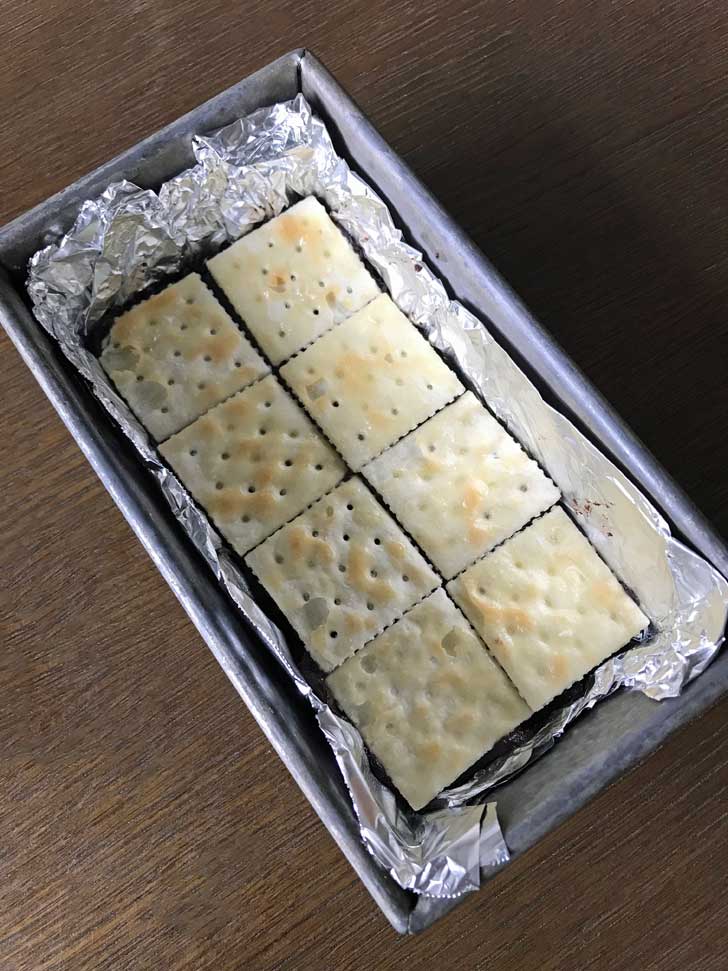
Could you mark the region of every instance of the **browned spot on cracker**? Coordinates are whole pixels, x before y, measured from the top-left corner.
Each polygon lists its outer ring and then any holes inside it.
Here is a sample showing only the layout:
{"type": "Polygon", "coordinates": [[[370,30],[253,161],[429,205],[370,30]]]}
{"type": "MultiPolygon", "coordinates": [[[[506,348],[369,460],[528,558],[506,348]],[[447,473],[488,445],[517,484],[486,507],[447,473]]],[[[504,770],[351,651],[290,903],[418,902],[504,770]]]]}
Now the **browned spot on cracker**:
{"type": "Polygon", "coordinates": [[[285,213],[277,220],[276,228],[277,234],[280,240],[290,246],[309,240],[310,234],[303,222],[297,215],[285,213]]]}
{"type": "Polygon", "coordinates": [[[197,356],[204,358],[210,357],[215,365],[221,365],[228,362],[239,346],[239,337],[236,332],[228,331],[226,333],[208,337],[197,345],[197,356]]]}
{"type": "Polygon", "coordinates": [[[180,298],[179,293],[171,288],[169,288],[152,297],[146,302],[146,306],[150,311],[159,312],[164,312],[174,306],[180,298]]]}
{"type": "Polygon", "coordinates": [[[288,531],[289,543],[292,555],[296,558],[307,559],[313,557],[323,563],[330,563],[334,558],[334,552],[326,541],[318,537],[314,537],[306,528],[300,525],[292,526],[288,531]]]}
{"type": "Polygon", "coordinates": [[[243,397],[238,397],[230,400],[220,411],[226,421],[233,424],[237,419],[242,420],[246,418],[250,407],[249,402],[243,397]]]}
{"type": "Polygon", "coordinates": [[[211,514],[214,518],[224,522],[230,521],[239,518],[245,509],[246,504],[245,499],[238,489],[224,489],[207,500],[207,505],[211,514]]]}
{"type": "Polygon", "coordinates": [[[394,416],[388,411],[376,410],[374,411],[370,411],[367,416],[371,427],[379,429],[388,427],[394,422],[394,416]]]}
{"type": "Polygon", "coordinates": [[[272,462],[258,464],[254,475],[255,483],[259,488],[263,488],[274,482],[277,478],[272,462]]]}
{"type": "Polygon", "coordinates": [[[278,293],[284,293],[286,289],[286,278],[281,271],[277,271],[269,275],[268,289],[278,293]]]}
{"type": "Polygon", "coordinates": [[[440,471],[443,463],[435,457],[429,454],[423,456],[420,462],[421,468],[421,473],[424,478],[428,478],[440,471]]]}
{"type": "Polygon", "coordinates": [[[415,752],[417,759],[423,761],[425,764],[437,762],[442,756],[442,750],[440,741],[430,739],[415,744],[415,752]]]}
{"type": "Polygon", "coordinates": [[[196,439],[205,442],[213,440],[219,436],[220,432],[219,426],[214,418],[210,415],[201,417],[196,424],[195,433],[196,439]]]}
{"type": "Polygon", "coordinates": [[[534,628],[533,620],[527,611],[521,607],[497,604],[489,600],[486,595],[479,593],[475,584],[471,581],[465,583],[465,589],[469,600],[480,613],[486,625],[496,625],[500,627],[514,627],[521,631],[530,630],[534,628]]]}
{"type": "Polygon", "coordinates": [[[228,452],[234,460],[244,459],[250,452],[260,444],[257,438],[241,438],[235,440],[226,446],[228,452]]]}
{"type": "Polygon", "coordinates": [[[396,562],[403,562],[406,556],[407,551],[405,545],[399,542],[391,540],[387,540],[384,545],[386,552],[391,559],[396,562]]]}
{"type": "Polygon", "coordinates": [[[471,544],[478,544],[489,535],[490,530],[479,517],[482,507],[484,495],[484,485],[476,480],[469,480],[463,490],[462,503],[468,525],[468,539],[471,544]]]}
{"type": "Polygon", "coordinates": [[[465,734],[473,729],[473,715],[469,710],[464,709],[448,717],[445,722],[444,728],[448,735],[452,735],[456,736],[465,734]]]}
{"type": "Polygon", "coordinates": [[[269,518],[276,508],[276,499],[268,489],[245,496],[247,504],[257,518],[265,520],[269,518]]]}
{"type": "Polygon", "coordinates": [[[371,570],[374,562],[363,548],[355,546],[349,551],[348,562],[348,580],[352,587],[368,592],[374,600],[380,603],[384,603],[394,598],[395,594],[391,585],[383,579],[371,576],[371,570]]]}
{"type": "Polygon", "coordinates": [[[113,339],[122,344],[135,343],[134,338],[137,324],[142,323],[138,315],[134,315],[130,312],[117,319],[114,325],[113,335],[113,339]]]}
{"type": "Polygon", "coordinates": [[[470,519],[474,518],[480,510],[484,495],[483,485],[477,480],[470,479],[464,486],[462,496],[462,503],[467,515],[470,519]]]}
{"type": "Polygon", "coordinates": [[[622,596],[622,589],[616,581],[607,581],[594,581],[590,587],[589,598],[605,610],[609,611],[619,609],[622,596]]]}
{"type": "Polygon", "coordinates": [[[336,370],[340,370],[344,372],[347,386],[353,396],[357,395],[364,396],[365,392],[369,394],[369,382],[367,377],[371,363],[370,355],[364,355],[349,351],[344,353],[334,362],[336,370]]]}
{"type": "Polygon", "coordinates": [[[358,633],[364,626],[360,617],[356,614],[352,612],[347,612],[343,625],[347,633],[352,634],[358,633]]]}
{"type": "Polygon", "coordinates": [[[569,667],[566,658],[561,654],[556,654],[551,657],[548,665],[549,671],[549,675],[555,684],[564,684],[569,678],[569,667]]]}

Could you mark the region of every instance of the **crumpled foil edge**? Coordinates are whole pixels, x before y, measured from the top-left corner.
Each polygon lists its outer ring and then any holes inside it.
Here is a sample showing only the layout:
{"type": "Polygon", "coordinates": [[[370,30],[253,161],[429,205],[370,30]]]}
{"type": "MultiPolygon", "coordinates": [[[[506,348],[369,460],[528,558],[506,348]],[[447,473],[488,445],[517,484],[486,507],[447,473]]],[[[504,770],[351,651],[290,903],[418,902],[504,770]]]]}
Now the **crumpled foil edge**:
{"type": "Polygon", "coordinates": [[[580,713],[620,687],[639,690],[655,700],[674,696],[709,664],[722,642],[728,604],[728,584],[709,563],[672,537],[664,519],[639,490],[562,415],[550,407],[478,319],[448,295],[416,250],[404,243],[383,201],[335,152],[325,127],[300,95],[292,101],[263,108],[213,134],[193,138],[196,164],[163,185],[157,193],[121,181],[81,207],[75,224],[65,236],[36,253],[30,261],[28,287],[37,319],[58,343],[155,476],[174,513],[229,594],[313,706],[347,784],[365,846],[401,887],[432,898],[456,897],[478,888],[482,874],[494,872],[509,860],[494,802],[482,802],[486,794],[545,752],[580,713]],[[373,775],[360,733],[319,698],[297,669],[283,635],[254,602],[238,564],[175,475],[163,465],[149,437],[84,344],[96,323],[135,294],[167,278],[189,259],[204,256],[281,211],[293,197],[310,195],[321,197],[340,226],[355,240],[397,304],[454,363],[497,416],[551,475],[567,503],[602,556],[637,596],[657,630],[647,641],[600,665],[578,699],[553,711],[546,723],[459,786],[450,787],[425,814],[403,810],[390,790],[373,775]]]}

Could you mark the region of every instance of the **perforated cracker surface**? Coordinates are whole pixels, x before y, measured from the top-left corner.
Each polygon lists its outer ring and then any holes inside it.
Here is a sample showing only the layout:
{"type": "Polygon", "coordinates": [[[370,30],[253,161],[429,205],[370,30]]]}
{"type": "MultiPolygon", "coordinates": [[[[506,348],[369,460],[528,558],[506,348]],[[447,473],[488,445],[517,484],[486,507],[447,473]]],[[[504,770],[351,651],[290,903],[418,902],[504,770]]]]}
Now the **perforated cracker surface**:
{"type": "Polygon", "coordinates": [[[362,472],[380,493],[399,520],[446,578],[452,577],[480,556],[515,532],[559,499],[559,490],[469,391],[365,467],[362,472]]]}
{"type": "Polygon", "coordinates": [[[536,711],[646,628],[649,622],[562,508],[555,508],[449,583],[448,589],[503,666],[526,701],[536,711]]]}
{"type": "Polygon", "coordinates": [[[384,766],[395,785],[415,810],[422,807],[531,713],[458,610],[440,588],[330,675],[327,682],[342,708],[361,731],[368,746],[384,766]]]}
{"type": "Polygon", "coordinates": [[[346,239],[314,197],[308,197],[244,237],[207,262],[210,271],[267,355],[277,365],[338,322],[359,309],[379,293],[378,287],[346,239]]]}
{"type": "Polygon", "coordinates": [[[300,635],[309,653],[326,672],[333,669],[439,584],[439,579],[394,521],[359,479],[351,479],[325,496],[291,523],[282,528],[246,557],[248,563],[300,635]]]}
{"type": "Polygon", "coordinates": [[[273,377],[269,376],[218,406],[163,444],[159,451],[238,553],[242,555],[338,483],[345,473],[345,466],[313,426],[310,420],[273,377]]]}
{"type": "Polygon", "coordinates": [[[363,309],[319,339],[309,348],[282,368],[282,375],[354,470],[361,466],[431,415],[463,390],[458,379],[387,295],[380,295],[363,309]]]}
{"type": "Polygon", "coordinates": [[[115,321],[104,343],[99,361],[139,419],[158,441],[176,432],[210,408],[266,373],[269,368],[196,274],[190,275],[127,311],[115,321]]]}

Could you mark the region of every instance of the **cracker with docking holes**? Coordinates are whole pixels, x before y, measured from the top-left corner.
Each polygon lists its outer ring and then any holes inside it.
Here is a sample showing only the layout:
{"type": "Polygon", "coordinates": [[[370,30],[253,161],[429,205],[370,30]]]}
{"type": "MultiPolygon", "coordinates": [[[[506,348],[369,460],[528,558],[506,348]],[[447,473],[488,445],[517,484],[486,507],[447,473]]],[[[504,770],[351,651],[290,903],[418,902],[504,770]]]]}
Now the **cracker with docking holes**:
{"type": "Polygon", "coordinates": [[[396,786],[414,809],[420,809],[490,749],[501,738],[532,714],[462,615],[441,588],[411,610],[329,676],[327,683],[344,711],[359,728],[368,747],[380,761],[396,786]]]}
{"type": "Polygon", "coordinates": [[[387,295],[382,294],[364,308],[326,334],[282,368],[281,375],[294,390],[304,405],[355,471],[463,391],[459,380],[387,295]]]}
{"type": "Polygon", "coordinates": [[[236,551],[243,555],[337,484],[345,474],[345,465],[320,435],[304,412],[271,375],[216,407],[162,445],[159,451],[236,551]]]}
{"type": "Polygon", "coordinates": [[[536,711],[622,647],[648,626],[649,621],[566,513],[557,507],[473,565],[447,587],[530,706],[536,711]]]}
{"type": "Polygon", "coordinates": [[[363,468],[362,473],[382,496],[390,508],[445,578],[451,578],[483,554],[516,532],[559,499],[559,491],[521,447],[486,410],[473,394],[469,391],[363,468]]]}
{"type": "Polygon", "coordinates": [[[381,292],[340,230],[336,227],[321,204],[313,197],[308,197],[236,242],[207,262],[209,270],[266,354],[274,364],[279,364],[337,323],[362,307],[381,292]]]}
{"type": "Polygon", "coordinates": [[[413,604],[438,586],[439,579],[392,518],[359,479],[351,479],[321,499],[291,523],[282,528],[246,557],[246,561],[300,635],[309,653],[323,670],[329,672],[404,613],[413,604]]]}
{"type": "Polygon", "coordinates": [[[124,313],[113,324],[104,342],[100,363],[139,419],[158,442],[194,420],[210,408],[268,372],[268,367],[198,276],[193,273],[124,313]]]}

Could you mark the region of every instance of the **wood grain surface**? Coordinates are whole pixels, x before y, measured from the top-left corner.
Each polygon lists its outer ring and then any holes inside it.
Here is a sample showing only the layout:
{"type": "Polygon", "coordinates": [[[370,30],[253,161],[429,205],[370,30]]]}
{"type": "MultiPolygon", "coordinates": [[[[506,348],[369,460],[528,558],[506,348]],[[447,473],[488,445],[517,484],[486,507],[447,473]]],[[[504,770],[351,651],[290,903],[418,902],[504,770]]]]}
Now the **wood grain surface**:
{"type": "MultiPolygon", "coordinates": [[[[0,335],[0,487],[3,542],[0,546],[0,968],[4,971],[400,969],[700,971],[728,967],[728,723],[728,702],[720,703],[423,936],[397,939],[272,751],[4,335],[0,335]]],[[[717,526],[728,533],[728,281],[726,133],[728,122],[728,10],[724,3],[579,0],[488,2],[297,1],[112,3],[107,0],[0,0],[0,222],[4,222],[276,56],[298,45],[312,48],[717,526]]]]}

